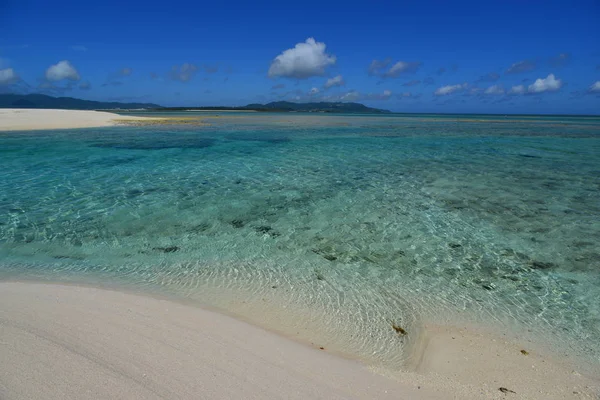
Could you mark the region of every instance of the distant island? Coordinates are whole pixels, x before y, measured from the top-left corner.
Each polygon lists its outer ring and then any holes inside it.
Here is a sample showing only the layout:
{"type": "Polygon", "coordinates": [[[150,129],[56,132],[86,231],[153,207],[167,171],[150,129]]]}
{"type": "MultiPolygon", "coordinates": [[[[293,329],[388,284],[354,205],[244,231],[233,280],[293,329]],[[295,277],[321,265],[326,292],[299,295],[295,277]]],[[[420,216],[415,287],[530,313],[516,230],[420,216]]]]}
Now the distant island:
{"type": "Polygon", "coordinates": [[[360,103],[344,102],[321,102],[299,103],[281,101],[264,104],[255,103],[237,107],[225,106],[185,107],[165,107],[152,103],[139,103],[105,102],[86,100],[69,97],[55,97],[42,94],[0,94],[0,108],[37,108],[83,110],[123,110],[142,109],[150,111],[185,111],[189,110],[208,111],[224,110],[235,111],[290,112],[350,113],[379,113],[390,113],[390,111],[381,109],[368,107],[360,103]]]}
{"type": "Polygon", "coordinates": [[[320,102],[298,103],[282,101],[272,102],[266,104],[254,103],[239,107],[174,107],[164,108],[161,110],[172,111],[195,110],[225,110],[277,112],[310,112],[333,113],[390,113],[391,111],[375,108],[368,107],[360,103],[346,102],[320,102]]]}
{"type": "Polygon", "coordinates": [[[69,97],[55,97],[42,94],[28,94],[24,95],[18,94],[0,94],[0,108],[30,108],[53,109],[88,110],[95,110],[102,109],[106,110],[119,109],[144,109],[161,108],[161,106],[153,103],[135,103],[107,102],[93,101],[80,99],[69,97]]]}

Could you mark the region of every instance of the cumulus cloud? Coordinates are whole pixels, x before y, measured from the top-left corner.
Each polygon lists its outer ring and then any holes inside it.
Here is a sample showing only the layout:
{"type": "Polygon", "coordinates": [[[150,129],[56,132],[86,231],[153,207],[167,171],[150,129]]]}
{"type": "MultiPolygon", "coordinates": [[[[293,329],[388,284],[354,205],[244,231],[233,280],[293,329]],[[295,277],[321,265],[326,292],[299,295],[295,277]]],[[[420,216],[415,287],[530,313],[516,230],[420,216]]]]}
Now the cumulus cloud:
{"type": "Polygon", "coordinates": [[[567,64],[570,60],[570,54],[568,53],[562,53],[550,58],[549,63],[552,67],[561,67],[567,64]]]}
{"type": "Polygon", "coordinates": [[[524,60],[513,64],[506,70],[506,74],[514,74],[526,72],[530,71],[535,69],[536,65],[533,61],[528,60],[524,60]]]}
{"type": "Polygon", "coordinates": [[[526,87],[523,85],[516,85],[518,86],[513,86],[509,91],[508,93],[511,94],[522,94],[526,93],[526,87]]]}
{"type": "Polygon", "coordinates": [[[405,92],[403,93],[402,93],[397,96],[399,99],[404,98],[409,98],[413,97],[412,93],[410,92],[405,92]]]}
{"type": "Polygon", "coordinates": [[[184,83],[190,81],[198,71],[198,67],[196,65],[189,63],[185,63],[180,66],[174,65],[169,73],[169,78],[172,80],[179,81],[184,83]]]}
{"type": "Polygon", "coordinates": [[[412,80],[408,82],[405,82],[402,86],[408,87],[417,85],[421,83],[421,81],[419,80],[412,80]]]}
{"type": "Polygon", "coordinates": [[[505,92],[504,88],[500,85],[495,85],[488,87],[484,92],[484,94],[495,95],[503,95],[505,92]]]}
{"type": "Polygon", "coordinates": [[[83,90],[87,90],[91,89],[91,83],[88,81],[84,81],[79,84],[79,89],[83,90]]]}
{"type": "Polygon", "coordinates": [[[315,87],[314,87],[310,89],[309,94],[310,96],[311,94],[311,96],[319,93],[319,89],[315,87]]]}
{"type": "Polygon", "coordinates": [[[369,67],[369,74],[379,76],[385,78],[395,78],[403,74],[416,72],[420,68],[422,64],[421,62],[413,62],[399,61],[395,63],[388,68],[391,62],[388,58],[384,60],[373,60],[369,67]]]}
{"type": "Polygon", "coordinates": [[[555,78],[554,74],[549,74],[546,78],[542,79],[543,78],[538,78],[534,83],[528,86],[528,92],[533,94],[537,93],[541,93],[555,91],[559,90],[562,86],[563,82],[559,79],[555,78]]]}
{"type": "Polygon", "coordinates": [[[0,86],[7,86],[15,83],[20,79],[14,70],[14,69],[10,68],[5,68],[7,69],[1,69],[0,72],[0,86]]]}
{"type": "Polygon", "coordinates": [[[335,77],[328,79],[324,85],[324,86],[326,89],[328,88],[345,85],[345,82],[342,76],[340,75],[335,76],[335,77]]]}
{"type": "Polygon", "coordinates": [[[479,77],[476,81],[477,82],[493,82],[497,81],[500,77],[501,76],[497,73],[493,72],[486,74],[479,77]]]}
{"type": "Polygon", "coordinates": [[[463,90],[467,88],[468,85],[465,83],[461,84],[443,86],[435,90],[434,94],[437,96],[443,96],[452,94],[463,90]]]}
{"type": "Polygon", "coordinates": [[[309,38],[304,42],[296,44],[294,48],[285,50],[272,61],[268,73],[268,77],[282,77],[298,79],[305,79],[314,76],[321,76],[325,74],[326,68],[336,63],[336,56],[326,53],[326,45],[322,42],[318,42],[313,38],[309,38]]]}
{"type": "Polygon", "coordinates": [[[591,85],[588,90],[591,93],[600,93],[600,81],[597,81],[591,85]]]}
{"type": "Polygon", "coordinates": [[[81,78],[78,72],[69,61],[63,60],[54,65],[51,65],[47,70],[45,74],[46,80],[53,82],[64,80],[79,81],[81,78]]]}
{"type": "Polygon", "coordinates": [[[82,45],[72,45],[74,46],[70,46],[70,49],[74,51],[77,51],[84,52],[88,50],[87,47],[86,47],[82,45]]]}

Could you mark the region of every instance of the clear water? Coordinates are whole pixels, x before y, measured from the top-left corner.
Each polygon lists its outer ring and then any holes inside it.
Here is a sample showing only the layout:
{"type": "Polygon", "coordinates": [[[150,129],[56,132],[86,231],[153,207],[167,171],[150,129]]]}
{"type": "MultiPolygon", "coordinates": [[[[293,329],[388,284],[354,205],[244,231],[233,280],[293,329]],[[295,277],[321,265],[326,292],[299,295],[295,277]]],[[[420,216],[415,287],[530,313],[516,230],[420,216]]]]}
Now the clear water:
{"type": "Polygon", "coordinates": [[[278,114],[209,114],[203,126],[126,127],[35,132],[0,132],[0,279],[29,279],[102,284],[176,296],[220,308],[258,323],[380,365],[398,367],[410,360],[410,346],[419,336],[422,320],[445,321],[460,318],[494,324],[501,329],[521,328],[557,341],[558,345],[600,361],[600,180],[600,119],[591,117],[399,116],[345,116],[278,114]],[[409,334],[400,337],[390,325],[401,325],[409,334]]]}

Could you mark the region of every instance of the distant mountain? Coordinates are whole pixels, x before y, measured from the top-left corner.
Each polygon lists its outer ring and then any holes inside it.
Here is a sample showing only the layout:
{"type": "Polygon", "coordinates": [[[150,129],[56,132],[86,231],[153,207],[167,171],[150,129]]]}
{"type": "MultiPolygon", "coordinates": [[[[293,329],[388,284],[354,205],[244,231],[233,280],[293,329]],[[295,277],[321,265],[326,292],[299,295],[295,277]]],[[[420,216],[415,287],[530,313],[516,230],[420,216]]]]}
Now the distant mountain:
{"type": "Polygon", "coordinates": [[[69,97],[56,97],[40,94],[28,94],[24,95],[16,94],[0,94],[0,108],[35,108],[58,109],[93,110],[102,109],[119,109],[162,108],[159,105],[150,103],[132,103],[110,102],[104,102],[85,100],[69,97]]]}
{"type": "Polygon", "coordinates": [[[165,108],[159,105],[151,103],[136,103],[104,102],[85,100],[69,97],[56,97],[40,94],[0,94],[0,108],[38,108],[91,110],[106,109],[151,109],[165,111],[198,110],[245,110],[279,112],[313,112],[336,113],[387,113],[391,111],[368,107],[360,103],[330,102],[297,103],[284,101],[272,102],[265,104],[250,104],[240,107],[220,107],[216,106],[204,107],[171,107],[165,108]]]}
{"type": "Polygon", "coordinates": [[[161,109],[161,111],[203,110],[206,111],[231,110],[245,111],[249,110],[256,111],[281,112],[313,112],[336,113],[391,113],[387,110],[368,107],[360,103],[328,102],[297,103],[284,101],[278,101],[265,104],[255,103],[239,107],[223,106],[183,107],[170,107],[161,109]]]}
{"type": "Polygon", "coordinates": [[[390,111],[386,110],[368,107],[360,103],[344,102],[320,102],[298,103],[283,101],[278,101],[265,104],[250,104],[241,108],[245,109],[275,111],[302,112],[317,112],[340,113],[390,113],[390,111]]]}

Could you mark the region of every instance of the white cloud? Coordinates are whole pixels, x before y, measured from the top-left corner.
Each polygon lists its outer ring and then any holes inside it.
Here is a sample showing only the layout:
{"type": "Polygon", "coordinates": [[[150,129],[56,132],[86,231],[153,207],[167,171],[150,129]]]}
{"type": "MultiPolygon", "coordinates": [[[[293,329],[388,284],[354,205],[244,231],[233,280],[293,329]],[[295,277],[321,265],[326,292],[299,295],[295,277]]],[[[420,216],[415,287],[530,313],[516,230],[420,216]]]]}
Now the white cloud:
{"type": "Polygon", "coordinates": [[[387,70],[384,70],[391,64],[391,60],[389,58],[384,60],[373,60],[369,67],[369,74],[372,75],[380,76],[384,78],[396,78],[402,74],[409,73],[413,73],[417,71],[420,67],[422,63],[420,62],[413,62],[399,61],[394,64],[387,70]]]}
{"type": "Polygon", "coordinates": [[[555,91],[559,90],[562,86],[562,81],[555,78],[554,74],[549,74],[545,79],[539,78],[532,84],[528,88],[528,93],[541,93],[551,91],[555,91]]]}
{"type": "Polygon", "coordinates": [[[386,100],[390,99],[392,95],[392,91],[388,90],[385,90],[381,93],[372,93],[359,96],[361,100],[386,100]]]}
{"type": "Polygon", "coordinates": [[[379,98],[383,100],[386,100],[390,98],[392,94],[393,93],[389,90],[384,90],[382,94],[381,94],[379,98]]]}
{"type": "Polygon", "coordinates": [[[388,58],[384,60],[373,60],[370,65],[368,70],[370,75],[376,75],[378,74],[380,70],[385,69],[391,63],[391,59],[388,58]]]}
{"type": "Polygon", "coordinates": [[[327,46],[322,42],[316,42],[314,38],[308,38],[305,42],[296,44],[294,48],[285,50],[272,61],[268,73],[268,77],[283,77],[299,79],[305,79],[314,76],[320,76],[324,75],[326,68],[336,63],[336,57],[325,52],[327,46]]]}
{"type": "Polygon", "coordinates": [[[324,86],[326,89],[329,88],[337,86],[341,86],[345,85],[345,81],[344,81],[342,76],[340,75],[338,75],[334,77],[327,80],[324,86]]]}
{"type": "Polygon", "coordinates": [[[367,101],[373,101],[388,100],[392,97],[393,93],[391,90],[384,90],[379,93],[361,93],[355,90],[352,90],[347,92],[340,94],[327,95],[320,97],[321,101],[337,101],[344,102],[367,101]]]}
{"type": "Polygon", "coordinates": [[[449,95],[459,91],[461,91],[467,88],[467,84],[465,83],[463,84],[449,85],[438,88],[434,93],[436,96],[440,96],[449,95]]]}
{"type": "Polygon", "coordinates": [[[343,101],[357,101],[360,97],[360,93],[356,91],[350,91],[340,96],[340,100],[343,101]]]}
{"type": "Polygon", "coordinates": [[[511,94],[522,94],[526,93],[526,89],[524,85],[516,85],[518,86],[513,86],[508,93],[511,94]]]}
{"type": "Polygon", "coordinates": [[[9,68],[5,68],[7,69],[1,69],[0,72],[0,86],[5,85],[10,85],[18,81],[20,79],[14,70],[15,69],[9,68]]]}
{"type": "Polygon", "coordinates": [[[319,93],[319,89],[315,87],[314,87],[310,89],[309,93],[310,95],[314,95],[319,93]]]}
{"type": "Polygon", "coordinates": [[[173,80],[183,82],[187,82],[191,80],[194,76],[198,70],[198,68],[196,65],[189,63],[185,63],[180,66],[173,66],[168,76],[173,80]]]}
{"type": "Polygon", "coordinates": [[[416,72],[422,63],[418,62],[409,62],[399,61],[392,66],[389,70],[383,73],[383,77],[397,77],[403,73],[409,73],[416,72]]]}
{"type": "Polygon", "coordinates": [[[591,85],[589,89],[589,92],[596,93],[600,93],[600,81],[597,81],[591,85]]]}
{"type": "Polygon", "coordinates": [[[536,66],[535,62],[529,60],[525,60],[513,64],[506,70],[506,74],[514,74],[526,72],[534,70],[536,66]]]}
{"type": "Polygon", "coordinates": [[[502,95],[505,93],[504,88],[500,85],[495,85],[488,87],[484,92],[485,94],[496,95],[502,95]]]}
{"type": "Polygon", "coordinates": [[[398,96],[401,97],[407,98],[412,97],[412,94],[409,92],[405,92],[403,93],[402,93],[398,96]]]}
{"type": "Polygon", "coordinates": [[[72,66],[70,62],[66,60],[63,60],[56,64],[49,67],[46,72],[45,76],[48,81],[58,81],[66,79],[69,80],[76,81],[80,80],[80,76],[76,69],[72,66]]]}

